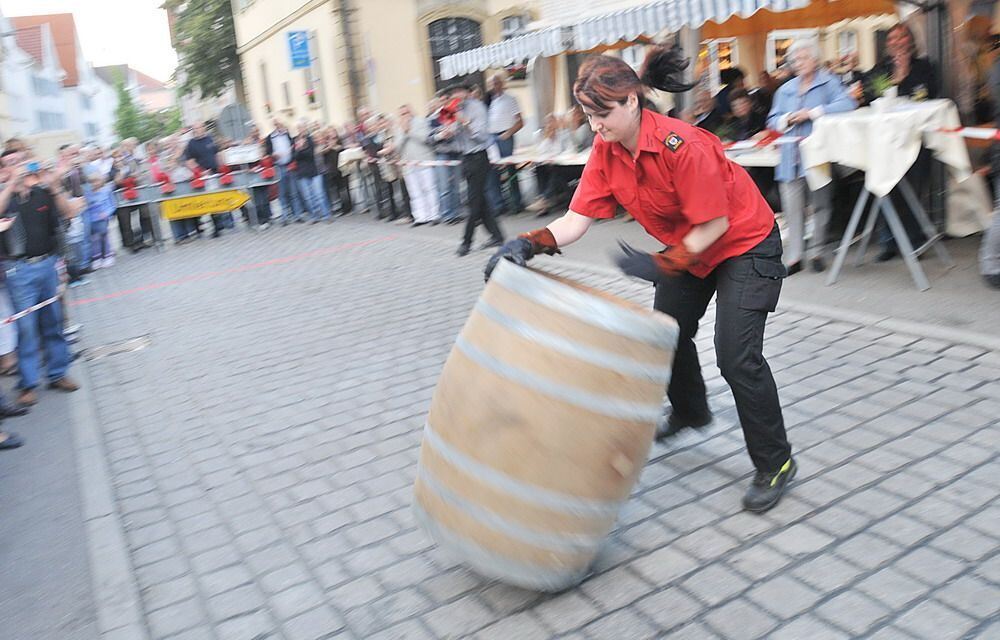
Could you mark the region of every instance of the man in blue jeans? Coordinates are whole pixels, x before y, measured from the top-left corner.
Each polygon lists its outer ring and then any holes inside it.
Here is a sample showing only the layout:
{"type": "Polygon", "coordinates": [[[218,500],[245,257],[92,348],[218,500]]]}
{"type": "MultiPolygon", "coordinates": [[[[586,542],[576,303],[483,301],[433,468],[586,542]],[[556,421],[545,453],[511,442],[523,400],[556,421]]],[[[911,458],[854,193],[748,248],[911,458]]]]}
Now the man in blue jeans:
{"type": "Polygon", "coordinates": [[[294,155],[293,140],[288,130],[280,120],[274,118],[273,123],[275,128],[265,141],[265,150],[267,155],[274,156],[279,178],[279,195],[282,211],[282,226],[286,225],[293,220],[304,223],[304,205],[296,184],[295,178],[291,170],[294,155]]]}
{"type": "Polygon", "coordinates": [[[450,120],[454,118],[454,113],[449,113],[448,104],[450,98],[447,90],[440,90],[436,97],[437,103],[429,120],[429,142],[435,152],[436,160],[456,163],[452,165],[443,164],[436,167],[436,178],[439,195],[439,210],[441,222],[452,225],[460,223],[463,219],[461,213],[461,193],[462,171],[460,165],[462,154],[455,139],[438,136],[450,120]]]}
{"type": "MultiPolygon", "coordinates": [[[[60,171],[48,172],[46,182],[40,178],[38,162],[30,161],[14,167],[4,190],[0,194],[0,211],[5,212],[1,227],[5,258],[4,262],[7,284],[14,309],[19,312],[58,295],[59,281],[57,262],[62,252],[61,219],[63,212],[71,211],[73,207],[59,182],[60,171]]],[[[68,392],[76,391],[80,387],[66,375],[70,362],[69,348],[62,329],[63,324],[61,304],[57,301],[18,320],[18,362],[20,377],[18,404],[33,405],[38,401],[34,389],[39,385],[41,377],[40,350],[44,347],[49,387],[68,392]]]]}
{"type": "MultiPolygon", "coordinates": [[[[515,97],[505,91],[505,81],[500,75],[493,75],[490,80],[490,97],[488,112],[488,125],[492,140],[497,146],[501,159],[513,155],[514,143],[514,135],[524,127],[519,105],[515,97]]],[[[507,172],[508,190],[510,196],[509,211],[516,214],[521,211],[522,205],[516,171],[513,167],[501,167],[492,167],[488,179],[487,185],[491,207],[497,215],[504,211],[504,201],[501,188],[501,175],[507,172]]]]}

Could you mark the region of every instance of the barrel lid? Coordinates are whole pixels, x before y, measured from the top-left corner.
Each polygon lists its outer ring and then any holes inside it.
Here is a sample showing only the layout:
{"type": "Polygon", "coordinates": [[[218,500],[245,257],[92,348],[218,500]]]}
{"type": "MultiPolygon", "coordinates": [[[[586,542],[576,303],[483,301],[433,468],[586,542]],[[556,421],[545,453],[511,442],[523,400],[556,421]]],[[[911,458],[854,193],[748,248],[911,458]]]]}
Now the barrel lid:
{"type": "Polygon", "coordinates": [[[501,260],[491,277],[490,281],[534,302],[593,326],[652,345],[672,350],[677,346],[678,328],[673,318],[660,312],[645,309],[604,292],[599,292],[564,277],[556,277],[541,270],[519,266],[507,260],[501,260]]]}

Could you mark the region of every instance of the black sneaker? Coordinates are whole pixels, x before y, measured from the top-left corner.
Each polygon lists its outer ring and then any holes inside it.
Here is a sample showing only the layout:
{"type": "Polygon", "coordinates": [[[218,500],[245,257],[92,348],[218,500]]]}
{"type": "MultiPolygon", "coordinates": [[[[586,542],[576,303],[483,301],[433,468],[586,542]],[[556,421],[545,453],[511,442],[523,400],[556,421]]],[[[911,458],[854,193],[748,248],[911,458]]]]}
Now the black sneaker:
{"type": "Polygon", "coordinates": [[[658,441],[671,438],[686,429],[691,429],[700,430],[710,425],[713,419],[711,412],[706,412],[697,416],[691,417],[685,417],[671,412],[665,423],[658,426],[655,438],[658,441]]]}
{"type": "Polygon", "coordinates": [[[463,257],[469,254],[470,250],[469,245],[463,244],[459,246],[456,252],[456,256],[463,257]]]}
{"type": "Polygon", "coordinates": [[[486,250],[491,248],[500,247],[504,244],[502,239],[494,238],[480,245],[480,250],[486,250]]]}
{"type": "Polygon", "coordinates": [[[794,477],[797,471],[797,464],[790,457],[777,473],[770,473],[758,471],[755,475],[742,501],[743,509],[756,513],[762,513],[772,508],[778,503],[789,483],[794,477]]]}

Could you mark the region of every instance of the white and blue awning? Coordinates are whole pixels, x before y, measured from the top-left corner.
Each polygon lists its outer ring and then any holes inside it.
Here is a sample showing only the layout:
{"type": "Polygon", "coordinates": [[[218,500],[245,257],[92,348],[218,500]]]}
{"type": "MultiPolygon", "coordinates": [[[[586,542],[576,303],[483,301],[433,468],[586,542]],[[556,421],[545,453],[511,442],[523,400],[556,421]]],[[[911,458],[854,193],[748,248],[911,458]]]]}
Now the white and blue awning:
{"type": "Polygon", "coordinates": [[[722,23],[734,16],[748,17],[762,9],[778,12],[802,8],[808,5],[811,0],[659,0],[594,16],[572,25],[551,28],[449,56],[440,60],[442,79],[505,66],[516,61],[542,56],[549,56],[568,51],[585,51],[604,45],[633,41],[643,37],[652,37],[662,32],[674,32],[685,26],[696,28],[708,21],[722,23]]]}
{"type": "Polygon", "coordinates": [[[533,32],[445,57],[440,60],[440,71],[442,79],[446,79],[492,68],[497,68],[539,56],[552,56],[567,50],[571,43],[564,40],[564,33],[560,26],[533,32]]]}

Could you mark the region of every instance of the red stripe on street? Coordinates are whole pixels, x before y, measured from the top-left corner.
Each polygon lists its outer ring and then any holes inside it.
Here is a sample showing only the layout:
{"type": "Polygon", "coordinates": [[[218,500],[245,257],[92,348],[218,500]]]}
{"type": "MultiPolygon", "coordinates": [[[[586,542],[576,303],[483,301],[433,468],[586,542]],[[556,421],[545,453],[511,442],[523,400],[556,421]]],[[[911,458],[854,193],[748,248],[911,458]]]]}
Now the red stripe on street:
{"type": "Polygon", "coordinates": [[[219,276],[245,272],[271,266],[281,265],[301,260],[333,254],[351,249],[365,247],[384,242],[395,240],[399,236],[392,235],[379,238],[333,246],[298,254],[276,258],[260,262],[242,265],[219,271],[203,272],[168,281],[153,283],[129,289],[122,290],[99,296],[81,299],[70,302],[70,306],[76,306],[115,299],[131,295],[179,285],[207,280],[219,276]]]}

